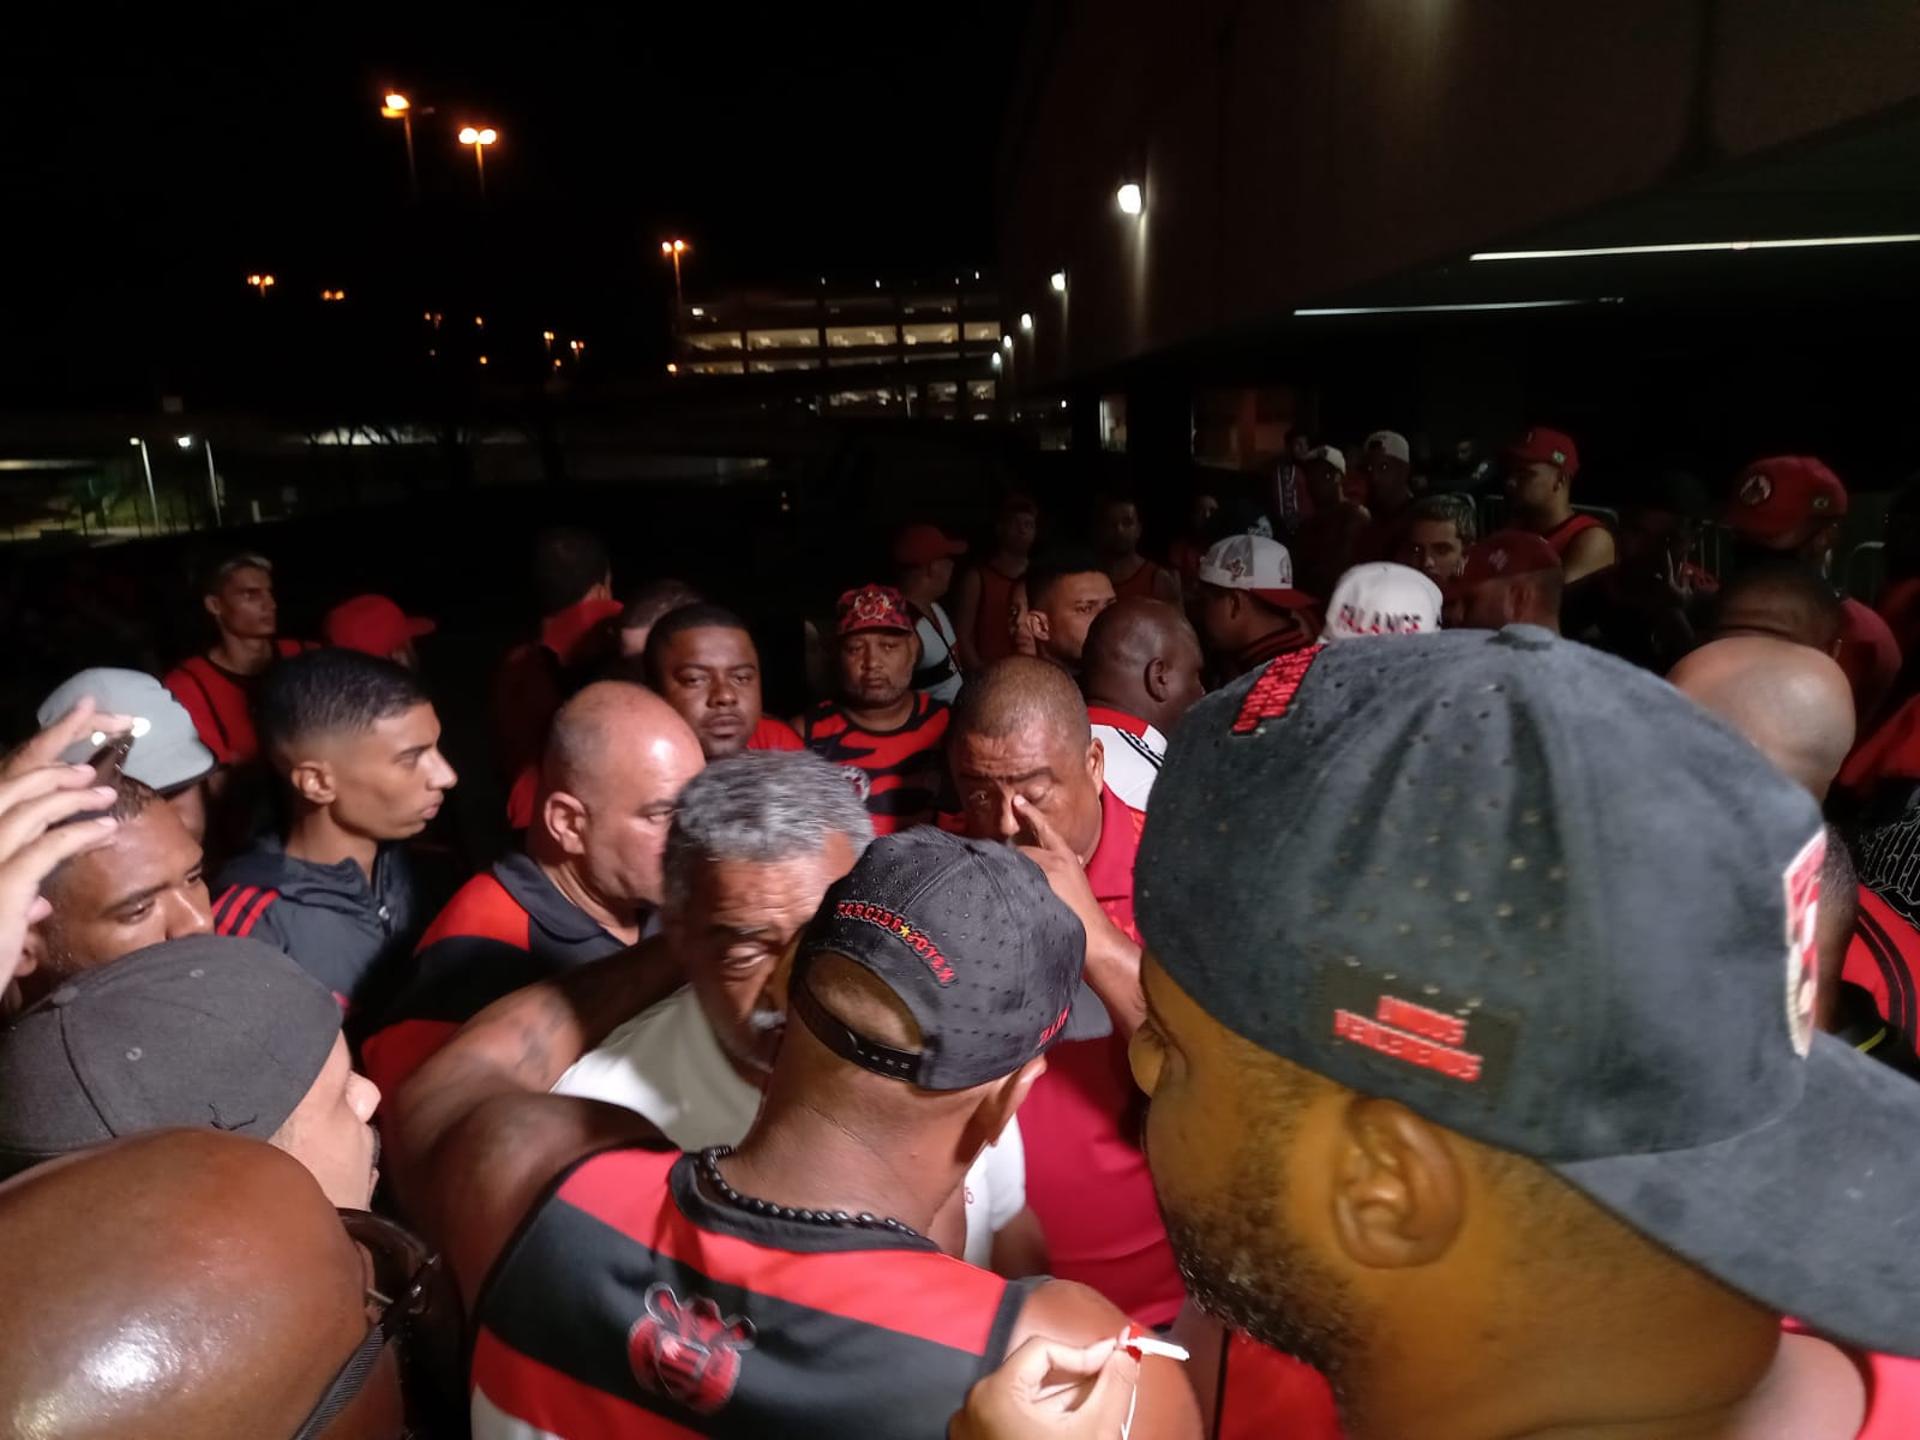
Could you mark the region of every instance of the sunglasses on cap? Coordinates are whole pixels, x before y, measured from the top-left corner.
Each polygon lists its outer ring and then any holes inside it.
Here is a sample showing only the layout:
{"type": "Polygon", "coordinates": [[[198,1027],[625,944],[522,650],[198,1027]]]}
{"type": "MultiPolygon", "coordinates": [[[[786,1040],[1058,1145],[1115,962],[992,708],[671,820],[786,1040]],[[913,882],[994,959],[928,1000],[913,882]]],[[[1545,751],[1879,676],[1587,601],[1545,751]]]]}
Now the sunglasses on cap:
{"type": "Polygon", "coordinates": [[[362,1392],[388,1345],[398,1345],[401,1357],[400,1373],[409,1423],[406,1436],[439,1433],[434,1427],[417,1428],[411,1423],[419,1412],[445,1406],[447,1378],[457,1373],[461,1310],[439,1256],[401,1225],[370,1212],[342,1208],[338,1212],[346,1232],[371,1260],[372,1275],[365,1299],[372,1321],[367,1334],[339,1368],[292,1440],[317,1440],[362,1392]]]}

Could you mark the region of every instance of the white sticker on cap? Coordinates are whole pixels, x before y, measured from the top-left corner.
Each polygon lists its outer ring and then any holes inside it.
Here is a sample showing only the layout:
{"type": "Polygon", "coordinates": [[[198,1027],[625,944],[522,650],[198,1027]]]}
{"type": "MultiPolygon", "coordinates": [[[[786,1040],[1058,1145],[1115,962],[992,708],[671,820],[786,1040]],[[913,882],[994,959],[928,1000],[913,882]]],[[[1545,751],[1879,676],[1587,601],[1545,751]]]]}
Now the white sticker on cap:
{"type": "Polygon", "coordinates": [[[1810,1052],[1819,974],[1817,928],[1820,884],[1827,843],[1824,829],[1815,834],[1788,865],[1784,877],[1786,905],[1786,1011],[1789,1033],[1797,1054],[1804,1058],[1810,1052]]]}

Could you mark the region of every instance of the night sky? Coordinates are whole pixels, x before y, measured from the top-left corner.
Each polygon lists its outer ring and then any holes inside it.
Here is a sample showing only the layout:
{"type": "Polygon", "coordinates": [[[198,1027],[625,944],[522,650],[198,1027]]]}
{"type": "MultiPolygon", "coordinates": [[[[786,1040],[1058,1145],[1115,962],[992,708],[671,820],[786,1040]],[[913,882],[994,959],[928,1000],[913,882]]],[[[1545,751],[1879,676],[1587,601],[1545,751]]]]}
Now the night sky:
{"type": "Polygon", "coordinates": [[[32,8],[10,17],[0,97],[0,185],[12,278],[0,300],[0,409],[154,403],[161,393],[260,393],[267,326],[282,345],[323,325],[391,349],[426,308],[486,311],[495,334],[581,334],[608,373],[651,367],[663,350],[671,283],[658,240],[681,232],[696,246],[686,272],[690,299],[709,287],[992,264],[992,164],[1027,7],[996,0],[947,6],[517,5],[330,7],[104,5],[32,8]],[[409,206],[401,129],[377,114],[388,87],[438,111],[415,121],[423,204],[409,206]],[[488,204],[478,203],[472,157],[452,137],[467,122],[496,125],[502,138],[487,154],[488,204]],[[346,286],[351,314],[319,315],[321,287],[346,286]],[[281,281],[267,307],[243,283],[257,269],[281,281]]]}

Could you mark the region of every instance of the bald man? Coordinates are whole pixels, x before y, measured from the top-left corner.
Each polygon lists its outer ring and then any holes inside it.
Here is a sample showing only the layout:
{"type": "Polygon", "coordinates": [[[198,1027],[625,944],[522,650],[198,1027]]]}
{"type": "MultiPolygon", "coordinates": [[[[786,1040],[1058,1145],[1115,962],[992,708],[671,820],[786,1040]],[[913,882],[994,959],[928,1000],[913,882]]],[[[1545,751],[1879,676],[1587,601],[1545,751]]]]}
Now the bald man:
{"type": "Polygon", "coordinates": [[[1139,1320],[1158,1325],[1175,1319],[1184,1296],[1138,1142],[1138,1096],[1127,1070],[1126,1042],[1146,1013],[1139,978],[1141,947],[1133,917],[1134,861],[1145,816],[1106,787],[1106,749],[1092,734],[1087,708],[1069,676],[1057,664],[1015,655],[968,679],[950,723],[948,753],[969,837],[1018,845],[1046,871],[1054,891],[1079,916],[1086,933],[1085,979],[1113,1019],[1112,1035],[1057,1044],[1020,1114],[1027,1154],[1027,1198],[1047,1235],[1050,1274],[1091,1285],[1139,1320]]]}
{"type": "Polygon", "coordinates": [[[1102,613],[1089,629],[1083,655],[1082,685],[1094,736],[1102,745],[1106,764],[1105,784],[1133,809],[1144,811],[1166,752],[1167,738],[1193,703],[1206,692],[1201,676],[1204,660],[1198,637],[1178,607],[1156,599],[1126,596],[1102,613]]]}
{"type": "Polygon", "coordinates": [[[1748,738],[1776,767],[1823,802],[1854,741],[1855,725],[1851,688],[1837,662],[1821,651],[1768,635],[1739,635],[1706,644],[1678,662],[1668,676],[1672,684],[1748,738]]]}
{"type": "Polygon", "coordinates": [[[362,1049],[368,1071],[384,1089],[395,1090],[457,1027],[493,1001],[524,986],[634,945],[653,922],[662,897],[662,854],[679,792],[705,765],[699,739],[673,707],[644,687],[624,681],[603,681],[580,690],[557,712],[543,755],[540,784],[523,853],[509,854],[459,890],[421,939],[412,979],[362,1049]]]}
{"type": "Polygon", "coordinates": [[[408,1432],[401,1391],[399,1349],[382,1346],[363,1382],[332,1386],[379,1316],[387,1276],[358,1247],[331,1204],[297,1162],[263,1142],[206,1130],[153,1132],[45,1165],[0,1186],[0,1291],[14,1298],[0,1323],[0,1434],[42,1440],[255,1440],[296,1435],[326,1396],[344,1405],[314,1440],[397,1440],[408,1432]]]}

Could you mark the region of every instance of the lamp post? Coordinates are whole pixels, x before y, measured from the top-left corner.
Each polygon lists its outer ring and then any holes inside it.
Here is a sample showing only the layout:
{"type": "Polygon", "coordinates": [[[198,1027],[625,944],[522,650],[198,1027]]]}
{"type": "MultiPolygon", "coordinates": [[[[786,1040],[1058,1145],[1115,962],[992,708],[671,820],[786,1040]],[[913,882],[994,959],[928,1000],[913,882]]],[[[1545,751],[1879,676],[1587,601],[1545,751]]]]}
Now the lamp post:
{"type": "Polygon", "coordinates": [[[661,254],[671,260],[674,276],[676,300],[676,328],[678,324],[678,317],[684,308],[682,289],[682,256],[690,251],[690,246],[685,240],[675,239],[661,241],[661,254]]]}
{"type": "Polygon", "coordinates": [[[149,451],[143,437],[130,437],[130,443],[140,450],[146,484],[149,494],[150,509],[157,536],[161,527],[149,451]]]}
{"type": "Polygon", "coordinates": [[[460,129],[457,138],[462,145],[473,147],[480,195],[483,201],[485,197],[485,179],[484,158],[485,148],[495,143],[498,138],[496,130],[490,127],[477,128],[470,126],[460,129]]]}
{"type": "MultiPolygon", "coordinates": [[[[222,523],[222,513],[220,504],[214,458],[210,438],[201,442],[205,452],[209,489],[209,497],[212,511],[214,527],[219,528],[222,523]]],[[[176,443],[182,451],[190,450],[194,443],[194,438],[191,434],[176,435],[176,443]]]]}
{"type": "Polygon", "coordinates": [[[246,278],[246,282],[250,287],[254,288],[264,301],[270,289],[276,284],[276,277],[270,273],[257,272],[249,274],[246,278]]]}
{"type": "Polygon", "coordinates": [[[384,97],[381,115],[389,119],[398,119],[402,123],[408,169],[411,200],[417,204],[419,200],[419,192],[413,140],[411,130],[411,116],[412,106],[408,97],[398,92],[389,92],[384,97]]]}

